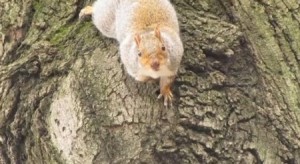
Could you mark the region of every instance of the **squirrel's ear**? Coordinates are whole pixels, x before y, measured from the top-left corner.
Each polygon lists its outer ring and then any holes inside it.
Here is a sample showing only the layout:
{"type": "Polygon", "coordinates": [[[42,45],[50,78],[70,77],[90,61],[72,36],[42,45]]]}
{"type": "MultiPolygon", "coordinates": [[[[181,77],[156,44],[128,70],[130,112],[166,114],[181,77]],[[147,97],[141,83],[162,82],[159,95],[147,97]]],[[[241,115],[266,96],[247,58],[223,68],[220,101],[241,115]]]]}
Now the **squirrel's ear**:
{"type": "Polygon", "coordinates": [[[140,35],[138,34],[136,34],[134,40],[135,38],[135,41],[137,45],[138,46],[139,46],[141,39],[140,35]]]}
{"type": "Polygon", "coordinates": [[[159,27],[156,27],[155,30],[155,36],[161,41],[162,40],[161,35],[161,33],[159,27]]]}

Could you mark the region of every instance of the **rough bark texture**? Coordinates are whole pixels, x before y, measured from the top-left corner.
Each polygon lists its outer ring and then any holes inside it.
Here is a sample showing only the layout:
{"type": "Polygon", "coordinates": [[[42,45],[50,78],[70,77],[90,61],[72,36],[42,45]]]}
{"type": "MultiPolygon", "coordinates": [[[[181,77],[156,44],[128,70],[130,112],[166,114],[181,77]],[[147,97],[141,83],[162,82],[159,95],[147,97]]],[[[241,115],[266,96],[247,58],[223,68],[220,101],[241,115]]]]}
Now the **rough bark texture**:
{"type": "Polygon", "coordinates": [[[117,42],[102,36],[92,24],[90,20],[78,21],[78,13],[82,7],[93,1],[73,0],[28,0],[18,1],[0,0],[0,158],[0,163],[221,163],[264,163],[268,164],[287,163],[300,163],[300,17],[299,0],[171,0],[178,13],[185,50],[185,55],[174,87],[176,99],[173,108],[165,109],[162,102],[156,99],[157,84],[141,84],[136,82],[126,74],[120,62],[117,42]]]}

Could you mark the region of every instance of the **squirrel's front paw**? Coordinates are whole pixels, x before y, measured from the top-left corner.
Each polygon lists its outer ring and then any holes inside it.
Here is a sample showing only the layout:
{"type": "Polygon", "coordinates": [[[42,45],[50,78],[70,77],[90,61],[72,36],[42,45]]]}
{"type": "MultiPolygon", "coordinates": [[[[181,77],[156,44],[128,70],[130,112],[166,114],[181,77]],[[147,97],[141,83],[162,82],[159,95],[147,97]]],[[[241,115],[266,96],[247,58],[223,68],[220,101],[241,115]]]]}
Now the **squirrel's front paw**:
{"type": "Polygon", "coordinates": [[[160,93],[158,97],[158,99],[162,98],[163,96],[164,100],[164,106],[172,106],[172,103],[173,95],[170,88],[168,87],[160,91],[160,93]]]}
{"type": "Polygon", "coordinates": [[[79,19],[82,19],[86,16],[92,15],[93,9],[93,7],[91,6],[87,6],[85,7],[80,11],[79,15],[79,19]]]}

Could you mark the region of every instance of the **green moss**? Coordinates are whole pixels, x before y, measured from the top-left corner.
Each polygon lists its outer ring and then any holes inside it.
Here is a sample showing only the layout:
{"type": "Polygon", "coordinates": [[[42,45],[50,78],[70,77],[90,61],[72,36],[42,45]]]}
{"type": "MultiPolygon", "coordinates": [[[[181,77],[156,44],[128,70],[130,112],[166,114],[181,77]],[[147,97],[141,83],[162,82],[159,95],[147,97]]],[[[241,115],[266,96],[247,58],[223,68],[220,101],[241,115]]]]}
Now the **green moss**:
{"type": "Polygon", "coordinates": [[[73,36],[75,35],[71,33],[81,34],[79,33],[84,33],[84,31],[86,31],[90,29],[92,29],[92,24],[89,22],[80,22],[77,24],[69,25],[65,25],[61,27],[50,35],[51,38],[49,39],[52,44],[56,45],[60,43],[64,40],[66,40],[68,36],[73,36]]]}
{"type": "Polygon", "coordinates": [[[92,29],[94,25],[90,22],[88,21],[84,21],[86,22],[80,22],[78,33],[85,33],[83,32],[91,29],[92,29]]]}
{"type": "Polygon", "coordinates": [[[70,32],[73,28],[73,26],[63,26],[61,27],[50,36],[52,36],[50,40],[50,43],[56,45],[66,38],[70,32]]]}
{"type": "Polygon", "coordinates": [[[37,11],[41,11],[41,10],[43,7],[42,3],[39,2],[39,1],[35,1],[33,2],[33,6],[36,12],[37,11]]]}

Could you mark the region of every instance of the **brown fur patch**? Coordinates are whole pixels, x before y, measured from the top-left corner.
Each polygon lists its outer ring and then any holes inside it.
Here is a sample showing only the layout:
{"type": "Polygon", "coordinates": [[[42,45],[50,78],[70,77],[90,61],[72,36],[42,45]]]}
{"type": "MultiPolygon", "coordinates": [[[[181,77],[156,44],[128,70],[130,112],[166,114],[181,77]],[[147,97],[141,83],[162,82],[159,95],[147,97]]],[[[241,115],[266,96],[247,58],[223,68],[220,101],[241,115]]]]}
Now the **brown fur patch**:
{"type": "Polygon", "coordinates": [[[159,25],[161,26],[168,27],[176,27],[176,26],[171,20],[173,19],[170,19],[169,14],[160,4],[159,0],[139,0],[139,6],[138,6],[136,11],[135,11],[133,28],[134,31],[143,31],[148,28],[152,28],[153,29],[159,25]]]}

